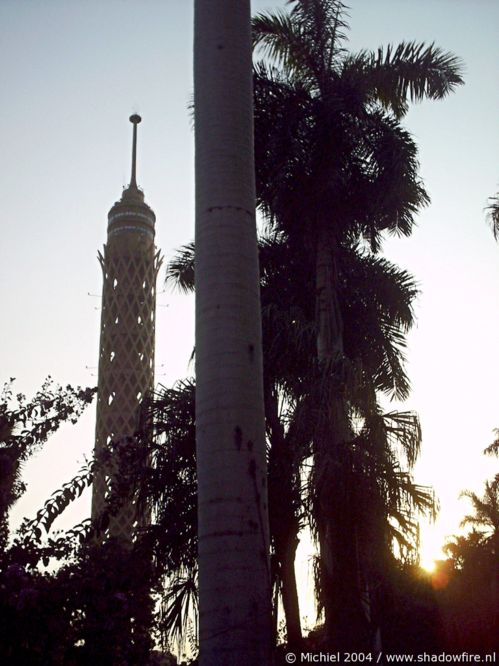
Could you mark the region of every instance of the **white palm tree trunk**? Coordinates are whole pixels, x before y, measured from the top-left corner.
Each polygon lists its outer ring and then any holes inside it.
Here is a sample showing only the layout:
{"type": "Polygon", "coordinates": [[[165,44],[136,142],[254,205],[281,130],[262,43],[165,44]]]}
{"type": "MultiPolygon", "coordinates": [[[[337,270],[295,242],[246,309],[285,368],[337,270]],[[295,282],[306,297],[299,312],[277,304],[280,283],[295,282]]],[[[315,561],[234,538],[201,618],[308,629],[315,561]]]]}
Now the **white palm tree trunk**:
{"type": "Polygon", "coordinates": [[[269,561],[259,282],[255,216],[250,11],[249,0],[195,0],[195,35],[194,58],[196,179],[196,411],[199,511],[200,662],[202,666],[265,666],[270,663],[271,639],[271,593],[269,561]]]}

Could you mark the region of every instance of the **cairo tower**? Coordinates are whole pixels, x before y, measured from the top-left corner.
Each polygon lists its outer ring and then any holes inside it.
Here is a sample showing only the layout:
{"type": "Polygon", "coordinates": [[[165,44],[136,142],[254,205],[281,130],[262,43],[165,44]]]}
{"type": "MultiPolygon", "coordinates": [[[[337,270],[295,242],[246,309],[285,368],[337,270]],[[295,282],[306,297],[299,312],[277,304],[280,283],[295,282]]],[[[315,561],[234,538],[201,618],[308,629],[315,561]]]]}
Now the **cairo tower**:
{"type": "MultiPolygon", "coordinates": [[[[154,388],[154,371],[156,281],[162,259],[154,244],[155,232],[155,214],[145,202],[143,193],[136,184],[137,126],[141,121],[140,115],[131,115],[130,120],[133,126],[132,163],[130,184],[123,192],[120,200],[114,204],[108,214],[107,241],[98,257],[102,268],[103,280],[96,421],[95,457],[98,461],[105,450],[112,451],[115,444],[125,445],[137,430],[141,400],[154,388]]],[[[94,478],[92,502],[92,520],[96,519],[102,512],[113,485],[113,471],[117,468],[111,454],[108,464],[97,466],[94,478]]],[[[109,536],[131,540],[136,524],[143,521],[144,517],[139,516],[132,498],[128,499],[112,517],[109,524],[109,536]]]]}

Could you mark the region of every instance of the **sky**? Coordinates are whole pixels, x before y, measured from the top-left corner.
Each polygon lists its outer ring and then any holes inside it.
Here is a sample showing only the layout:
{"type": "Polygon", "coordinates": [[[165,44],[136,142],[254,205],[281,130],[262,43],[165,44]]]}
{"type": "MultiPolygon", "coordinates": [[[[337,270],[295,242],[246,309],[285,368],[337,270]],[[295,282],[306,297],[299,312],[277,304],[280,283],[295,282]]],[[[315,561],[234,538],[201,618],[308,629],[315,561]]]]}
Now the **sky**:
{"type": "MultiPolygon", "coordinates": [[[[96,385],[100,313],[101,273],[96,254],[106,240],[107,213],[129,181],[131,142],[130,113],[140,112],[137,179],[157,217],[156,242],[168,262],[178,247],[192,239],[194,226],[193,135],[188,105],[192,95],[192,2],[185,0],[45,0],[1,0],[0,7],[0,202],[2,237],[0,248],[0,300],[4,319],[0,331],[0,380],[16,377],[15,389],[31,396],[49,374],[60,384],[96,385]]],[[[499,424],[497,380],[499,373],[499,249],[486,222],[486,202],[499,188],[499,135],[497,124],[499,101],[499,3],[489,0],[350,0],[349,48],[354,51],[407,40],[433,42],[463,58],[466,85],[441,102],[426,101],[412,108],[403,122],[419,144],[422,176],[433,203],[418,216],[417,228],[410,239],[389,239],[385,255],[415,275],[421,291],[416,308],[418,324],[409,336],[408,369],[413,389],[405,408],[418,411],[423,427],[423,449],[415,474],[418,483],[433,485],[441,506],[437,524],[422,526],[423,563],[439,556],[445,536],[456,533],[469,505],[458,494],[465,488],[481,493],[483,482],[495,473],[498,463],[481,455],[499,424]]],[[[92,405],[77,427],[65,426],[24,469],[29,490],[13,510],[12,523],[35,513],[47,497],[78,470],[93,448],[95,409],[92,405]]],[[[193,299],[164,288],[164,268],[158,279],[156,381],[167,386],[194,372],[189,360],[194,340],[193,299]]],[[[73,525],[89,512],[90,497],[88,492],[64,517],[63,525],[73,525]]],[[[253,0],[253,12],[284,6],[284,1],[253,0]]]]}

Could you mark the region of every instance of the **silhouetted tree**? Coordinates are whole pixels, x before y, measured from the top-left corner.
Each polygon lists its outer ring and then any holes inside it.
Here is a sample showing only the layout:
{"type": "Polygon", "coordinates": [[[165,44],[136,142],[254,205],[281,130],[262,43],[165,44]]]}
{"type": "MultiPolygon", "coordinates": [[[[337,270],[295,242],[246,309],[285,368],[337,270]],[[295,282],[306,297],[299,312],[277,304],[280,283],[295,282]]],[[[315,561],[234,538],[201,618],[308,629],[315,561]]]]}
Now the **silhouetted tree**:
{"type": "MultiPolygon", "coordinates": [[[[474,650],[482,653],[496,648],[499,631],[499,473],[491,480],[486,480],[483,497],[472,491],[465,491],[460,495],[469,499],[472,507],[472,513],[466,514],[461,523],[462,527],[471,526],[471,531],[465,535],[456,536],[449,540],[444,548],[448,556],[446,585],[440,586],[439,600],[445,620],[445,633],[448,647],[455,650],[474,650]]],[[[497,455],[498,447],[497,430],[496,439],[483,452],[489,455],[497,455]]]]}
{"type": "Polygon", "coordinates": [[[48,438],[65,422],[75,423],[93,398],[96,389],[87,389],[57,386],[49,377],[30,401],[22,394],[13,395],[13,380],[4,385],[0,401],[0,657],[2,664],[62,664],[66,646],[74,639],[73,622],[65,576],[39,570],[38,564],[48,563],[51,557],[59,559],[69,553],[69,546],[60,539],[43,545],[38,542],[42,532],[37,526],[33,533],[26,522],[8,545],[9,530],[8,521],[9,510],[27,489],[22,477],[23,465],[44,446],[48,438]]]}
{"type": "Polygon", "coordinates": [[[309,250],[314,259],[317,358],[323,369],[324,407],[314,439],[314,494],[316,528],[321,550],[321,586],[325,603],[327,636],[337,647],[369,647],[369,631],[356,582],[360,572],[355,570],[356,526],[342,519],[341,507],[348,506],[350,489],[345,473],[352,434],[348,415],[347,384],[350,365],[345,354],[343,313],[338,298],[340,248],[363,238],[377,251],[383,231],[409,235],[415,214],[428,198],[418,179],[415,145],[396,120],[406,113],[408,99],[441,98],[462,82],[457,59],[432,46],[410,43],[372,53],[348,55],[344,48],[344,4],[331,0],[296,0],[290,12],[260,15],[253,20],[254,42],[268,55],[267,64],[257,65],[256,88],[256,131],[257,197],[272,226],[283,230],[309,250]]]}

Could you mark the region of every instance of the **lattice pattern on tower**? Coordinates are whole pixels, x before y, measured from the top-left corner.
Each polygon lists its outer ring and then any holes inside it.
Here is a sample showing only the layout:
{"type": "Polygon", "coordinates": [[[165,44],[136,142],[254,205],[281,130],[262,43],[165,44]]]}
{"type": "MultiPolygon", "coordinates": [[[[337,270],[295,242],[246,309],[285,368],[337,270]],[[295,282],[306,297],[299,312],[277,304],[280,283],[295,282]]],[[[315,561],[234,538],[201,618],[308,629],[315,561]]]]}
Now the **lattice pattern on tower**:
{"type": "MultiPolygon", "coordinates": [[[[113,254],[105,245],[103,254],[98,254],[104,277],[99,368],[99,380],[96,433],[96,449],[100,450],[108,445],[133,435],[138,425],[139,406],[142,399],[154,387],[155,297],[156,278],[161,262],[159,251],[151,257],[151,252],[137,252],[133,255],[123,256],[118,252],[113,254]]],[[[116,517],[112,519],[110,532],[114,536],[130,537],[137,518],[134,505],[125,504],[116,517]]],[[[94,484],[94,516],[104,508],[104,503],[109,494],[112,474],[109,469],[104,472],[97,472],[94,484]]]]}
{"type": "MultiPolygon", "coordinates": [[[[108,216],[108,242],[98,256],[103,271],[103,281],[95,453],[98,461],[106,450],[112,452],[118,442],[124,447],[137,430],[141,399],[154,387],[155,312],[157,275],[162,262],[161,254],[154,246],[154,214],[143,200],[143,194],[137,187],[135,181],[135,153],[137,116],[131,116],[134,127],[134,146],[131,184],[123,193],[121,200],[114,205],[108,216]]],[[[103,512],[116,479],[117,457],[111,453],[104,467],[98,464],[94,478],[92,505],[92,519],[97,518],[103,512]]],[[[110,520],[109,535],[131,541],[135,526],[146,519],[140,515],[131,496],[110,520]]]]}

